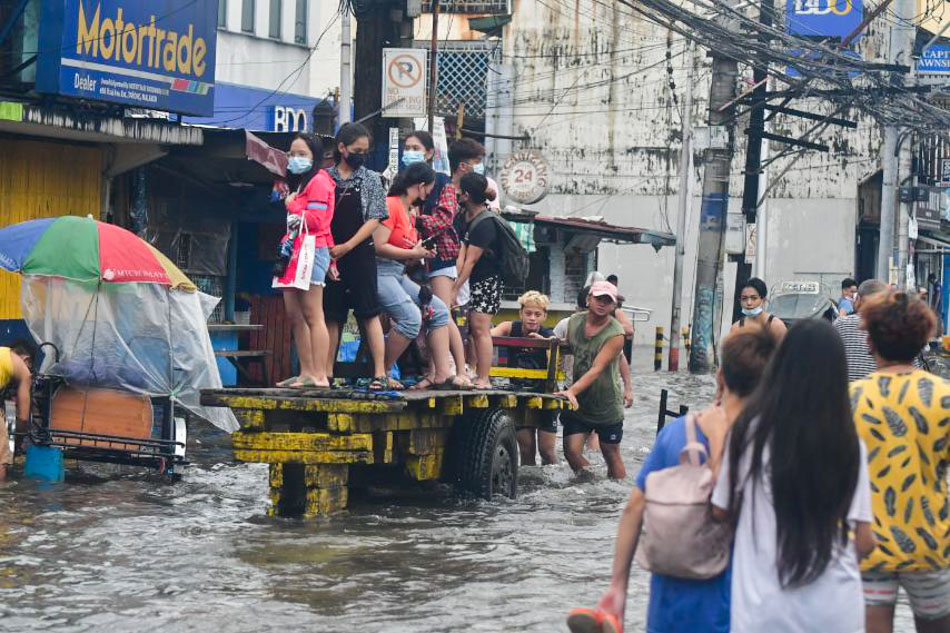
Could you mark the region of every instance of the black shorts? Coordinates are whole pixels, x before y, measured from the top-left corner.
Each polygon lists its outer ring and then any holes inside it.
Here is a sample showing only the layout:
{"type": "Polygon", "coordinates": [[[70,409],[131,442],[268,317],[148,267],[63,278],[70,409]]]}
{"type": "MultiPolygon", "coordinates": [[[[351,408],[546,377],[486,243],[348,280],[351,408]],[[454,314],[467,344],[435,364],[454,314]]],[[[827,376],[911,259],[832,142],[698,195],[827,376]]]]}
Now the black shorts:
{"type": "Polygon", "coordinates": [[[375,256],[372,246],[361,245],[336,262],[341,280],[332,282],[328,277],[324,294],[324,311],[326,320],[342,324],[346,322],[350,308],[357,319],[364,320],[380,314],[381,310],[377,296],[377,273],[375,256]]]}
{"type": "Polygon", "coordinates": [[[598,434],[601,443],[606,444],[620,444],[623,434],[623,422],[608,425],[590,424],[574,418],[568,419],[562,419],[561,423],[564,429],[563,433],[564,437],[576,434],[588,434],[594,432],[598,434]]]}
{"type": "Polygon", "coordinates": [[[471,311],[487,314],[494,316],[499,311],[503,286],[503,282],[500,276],[492,276],[476,281],[472,281],[470,284],[471,297],[468,306],[471,311]]]}

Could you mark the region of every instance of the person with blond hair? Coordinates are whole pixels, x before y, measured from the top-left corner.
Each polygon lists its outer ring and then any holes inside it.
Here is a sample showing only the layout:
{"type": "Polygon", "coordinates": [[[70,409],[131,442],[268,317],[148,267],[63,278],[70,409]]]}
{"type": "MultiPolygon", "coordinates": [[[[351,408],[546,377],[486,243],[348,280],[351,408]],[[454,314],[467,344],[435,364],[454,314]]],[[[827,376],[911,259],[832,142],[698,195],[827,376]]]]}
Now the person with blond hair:
{"type": "MultiPolygon", "coordinates": [[[[534,290],[529,290],[518,298],[520,320],[502,322],[491,329],[491,336],[548,339],[555,337],[552,329],[544,325],[550,300],[546,295],[534,290]]],[[[542,465],[557,463],[555,442],[557,430],[557,421],[554,410],[541,410],[538,428],[527,426],[519,428],[517,432],[522,465],[535,465],[536,452],[540,452],[542,465]]],[[[527,369],[546,369],[548,362],[547,352],[542,348],[513,348],[508,348],[509,366],[527,369]]],[[[545,391],[544,381],[533,379],[514,379],[510,382],[515,389],[540,393],[545,391]]]]}

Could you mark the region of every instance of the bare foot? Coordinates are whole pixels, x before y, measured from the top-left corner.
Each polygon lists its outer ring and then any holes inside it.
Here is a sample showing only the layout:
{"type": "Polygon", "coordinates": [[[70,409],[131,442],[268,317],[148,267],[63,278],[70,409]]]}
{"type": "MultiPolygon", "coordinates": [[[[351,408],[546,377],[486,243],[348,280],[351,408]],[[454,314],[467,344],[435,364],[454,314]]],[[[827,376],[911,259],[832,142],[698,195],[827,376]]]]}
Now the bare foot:
{"type": "Polygon", "coordinates": [[[493,388],[489,380],[482,381],[480,380],[475,380],[473,384],[474,388],[482,390],[489,390],[493,388]]]}

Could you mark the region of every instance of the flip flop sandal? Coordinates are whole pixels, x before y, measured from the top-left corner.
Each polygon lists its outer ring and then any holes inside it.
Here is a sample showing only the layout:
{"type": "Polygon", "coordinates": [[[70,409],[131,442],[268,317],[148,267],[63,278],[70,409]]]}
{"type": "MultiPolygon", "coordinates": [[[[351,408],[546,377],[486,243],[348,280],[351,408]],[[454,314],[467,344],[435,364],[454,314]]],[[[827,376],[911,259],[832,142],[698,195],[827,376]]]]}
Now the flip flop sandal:
{"type": "Polygon", "coordinates": [[[427,377],[425,377],[414,385],[408,388],[408,391],[419,391],[431,389],[435,388],[435,383],[427,377]]]}
{"type": "Polygon", "coordinates": [[[388,389],[388,377],[384,376],[379,376],[377,377],[373,377],[368,383],[366,387],[369,391],[384,391],[388,389]]]}
{"type": "Polygon", "coordinates": [[[603,633],[604,629],[603,625],[605,620],[604,615],[601,611],[587,608],[575,608],[570,611],[567,620],[568,627],[571,633],[603,633]]]}
{"type": "Polygon", "coordinates": [[[622,626],[617,617],[612,614],[603,614],[604,618],[602,629],[604,633],[622,633],[622,626]]]}
{"type": "Polygon", "coordinates": [[[298,376],[294,376],[287,379],[276,383],[276,387],[281,388],[287,388],[291,387],[293,383],[298,381],[301,378],[298,376]]]}

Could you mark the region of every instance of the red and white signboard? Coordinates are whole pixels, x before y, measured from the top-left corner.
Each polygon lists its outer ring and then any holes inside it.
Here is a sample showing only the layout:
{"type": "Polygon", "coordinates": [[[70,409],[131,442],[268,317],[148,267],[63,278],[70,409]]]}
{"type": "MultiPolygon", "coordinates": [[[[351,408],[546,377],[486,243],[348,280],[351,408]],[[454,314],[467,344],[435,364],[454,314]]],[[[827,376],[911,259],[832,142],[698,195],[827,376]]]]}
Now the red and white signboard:
{"type": "Polygon", "coordinates": [[[426,116],[427,53],[426,49],[410,48],[383,48],[383,67],[382,90],[383,117],[388,118],[417,117],[426,116]]]}

